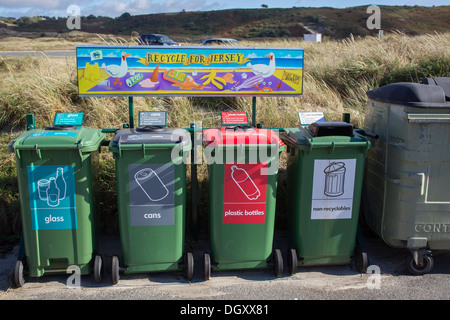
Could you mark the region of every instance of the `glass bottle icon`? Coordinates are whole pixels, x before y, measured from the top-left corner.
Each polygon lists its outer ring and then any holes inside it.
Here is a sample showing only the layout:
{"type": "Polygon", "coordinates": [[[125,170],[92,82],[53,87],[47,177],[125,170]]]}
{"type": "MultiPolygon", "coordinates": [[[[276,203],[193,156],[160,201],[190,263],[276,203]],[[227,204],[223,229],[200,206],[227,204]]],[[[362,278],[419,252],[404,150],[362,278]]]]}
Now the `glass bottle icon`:
{"type": "Polygon", "coordinates": [[[55,207],[59,205],[60,190],[58,188],[56,183],[56,179],[52,177],[49,182],[49,187],[47,190],[47,204],[52,207],[55,207]]]}
{"type": "Polygon", "coordinates": [[[251,178],[245,170],[234,165],[231,167],[232,171],[231,176],[234,181],[244,194],[249,200],[255,200],[259,198],[261,194],[259,190],[251,178]]]}
{"type": "Polygon", "coordinates": [[[38,181],[38,191],[39,199],[45,201],[47,200],[47,191],[49,187],[50,183],[49,180],[45,179],[42,179],[38,181]]]}
{"type": "Polygon", "coordinates": [[[57,167],[56,184],[56,185],[59,190],[59,200],[61,200],[65,198],[67,185],[63,176],[63,168],[59,167],[58,169],[57,167]]]}

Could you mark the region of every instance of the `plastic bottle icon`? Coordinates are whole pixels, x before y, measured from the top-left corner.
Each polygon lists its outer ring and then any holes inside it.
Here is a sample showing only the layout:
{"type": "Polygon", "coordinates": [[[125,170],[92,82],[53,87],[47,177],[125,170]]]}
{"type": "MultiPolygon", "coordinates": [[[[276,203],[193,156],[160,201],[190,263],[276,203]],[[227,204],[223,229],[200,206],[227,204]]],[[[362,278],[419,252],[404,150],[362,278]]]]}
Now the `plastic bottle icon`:
{"type": "Polygon", "coordinates": [[[49,187],[47,190],[47,204],[52,207],[55,207],[59,205],[60,194],[60,190],[58,188],[56,183],[56,179],[52,177],[49,182],[49,187]]]}
{"type": "Polygon", "coordinates": [[[231,176],[234,181],[244,194],[249,200],[255,200],[259,198],[261,194],[259,190],[251,178],[245,170],[234,165],[231,167],[232,171],[231,176]]]}
{"type": "Polygon", "coordinates": [[[140,170],[136,173],[134,177],[136,182],[151,201],[158,201],[162,200],[168,196],[169,192],[167,188],[156,173],[155,171],[149,168],[145,168],[140,170]]]}
{"type": "Polygon", "coordinates": [[[61,200],[65,198],[66,192],[66,183],[63,176],[63,168],[59,167],[61,168],[57,168],[56,181],[56,185],[59,190],[60,194],[59,195],[59,200],[61,200]]]}

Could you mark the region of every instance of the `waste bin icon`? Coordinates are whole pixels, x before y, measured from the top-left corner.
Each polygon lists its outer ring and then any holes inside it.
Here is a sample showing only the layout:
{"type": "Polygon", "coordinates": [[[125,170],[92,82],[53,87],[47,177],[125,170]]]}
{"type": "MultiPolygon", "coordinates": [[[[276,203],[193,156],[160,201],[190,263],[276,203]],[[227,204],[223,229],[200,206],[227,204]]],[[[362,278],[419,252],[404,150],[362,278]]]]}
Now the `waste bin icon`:
{"type": "Polygon", "coordinates": [[[325,182],[324,195],[332,197],[338,197],[344,193],[345,171],[346,173],[345,163],[341,162],[333,162],[328,166],[324,169],[325,177],[325,182]]]}

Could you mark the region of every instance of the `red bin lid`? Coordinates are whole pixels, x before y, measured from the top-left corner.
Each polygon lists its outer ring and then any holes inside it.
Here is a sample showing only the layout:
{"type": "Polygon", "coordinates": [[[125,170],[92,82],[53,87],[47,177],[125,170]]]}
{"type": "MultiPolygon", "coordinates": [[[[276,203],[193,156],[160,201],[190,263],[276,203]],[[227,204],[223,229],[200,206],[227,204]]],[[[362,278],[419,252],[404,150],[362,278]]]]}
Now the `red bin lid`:
{"type": "Polygon", "coordinates": [[[205,146],[232,145],[264,145],[277,144],[279,148],[284,145],[284,144],[275,131],[268,129],[262,129],[245,126],[229,126],[227,127],[222,127],[218,129],[207,129],[203,130],[203,142],[205,146]]]}

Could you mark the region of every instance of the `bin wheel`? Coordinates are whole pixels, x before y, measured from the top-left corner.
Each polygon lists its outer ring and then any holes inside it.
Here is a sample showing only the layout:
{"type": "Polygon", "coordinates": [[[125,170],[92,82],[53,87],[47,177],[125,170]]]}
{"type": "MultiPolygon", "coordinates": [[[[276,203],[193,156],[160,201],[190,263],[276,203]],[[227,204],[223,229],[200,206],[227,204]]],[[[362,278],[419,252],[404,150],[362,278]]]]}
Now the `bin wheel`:
{"type": "Polygon", "coordinates": [[[113,256],[112,259],[112,268],[111,273],[113,285],[118,283],[120,278],[119,271],[120,267],[119,266],[119,259],[117,256],[113,256]]]}
{"type": "Polygon", "coordinates": [[[21,260],[18,260],[15,265],[14,272],[14,281],[17,288],[19,288],[23,286],[25,282],[24,274],[24,270],[23,263],[21,260]]]}
{"type": "Polygon", "coordinates": [[[102,281],[103,275],[103,271],[102,260],[101,256],[97,255],[95,256],[94,267],[94,278],[97,283],[99,283],[102,281]]]}
{"type": "Polygon", "coordinates": [[[281,277],[283,272],[283,261],[281,252],[279,249],[275,249],[273,253],[274,272],[274,275],[277,277],[281,277]]]}
{"type": "Polygon", "coordinates": [[[297,256],[296,251],[295,249],[290,249],[288,252],[288,270],[290,275],[292,275],[296,273],[297,272],[298,260],[297,256]]]}
{"type": "Polygon", "coordinates": [[[412,255],[410,255],[407,260],[407,266],[410,273],[414,275],[423,275],[431,271],[434,266],[434,260],[432,256],[430,255],[423,255],[423,261],[421,266],[416,264],[412,255]]]}
{"type": "Polygon", "coordinates": [[[189,252],[185,254],[184,261],[185,268],[184,275],[186,279],[186,280],[191,281],[193,277],[194,261],[192,253],[189,252]]]}
{"type": "Polygon", "coordinates": [[[205,281],[210,280],[211,276],[211,261],[210,256],[207,252],[206,254],[205,252],[203,262],[205,263],[203,264],[204,270],[204,279],[205,281]]]}
{"type": "Polygon", "coordinates": [[[363,251],[360,249],[356,249],[355,252],[354,263],[356,268],[358,272],[362,273],[366,273],[367,272],[368,264],[368,258],[367,253],[363,251]]]}

